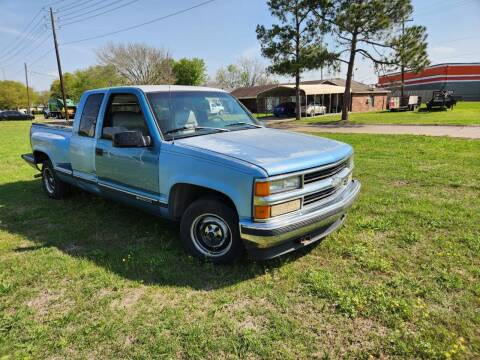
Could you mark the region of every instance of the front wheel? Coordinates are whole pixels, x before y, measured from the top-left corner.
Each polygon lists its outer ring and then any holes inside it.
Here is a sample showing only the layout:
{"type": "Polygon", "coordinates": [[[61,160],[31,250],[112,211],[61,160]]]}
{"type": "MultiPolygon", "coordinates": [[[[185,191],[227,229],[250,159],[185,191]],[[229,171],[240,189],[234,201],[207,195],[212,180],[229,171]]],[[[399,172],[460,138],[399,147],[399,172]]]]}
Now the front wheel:
{"type": "Polygon", "coordinates": [[[64,197],[68,194],[70,188],[68,184],[59,179],[56,173],[50,160],[46,160],[43,164],[42,171],[42,181],[43,187],[48,197],[55,199],[60,199],[64,197]]]}
{"type": "Polygon", "coordinates": [[[197,200],[190,205],[185,212],[182,217],[180,225],[180,235],[183,245],[188,252],[197,258],[219,264],[230,263],[239,258],[243,253],[244,249],[240,236],[238,226],[238,217],[235,211],[229,206],[217,198],[211,197],[206,197],[197,200]]]}

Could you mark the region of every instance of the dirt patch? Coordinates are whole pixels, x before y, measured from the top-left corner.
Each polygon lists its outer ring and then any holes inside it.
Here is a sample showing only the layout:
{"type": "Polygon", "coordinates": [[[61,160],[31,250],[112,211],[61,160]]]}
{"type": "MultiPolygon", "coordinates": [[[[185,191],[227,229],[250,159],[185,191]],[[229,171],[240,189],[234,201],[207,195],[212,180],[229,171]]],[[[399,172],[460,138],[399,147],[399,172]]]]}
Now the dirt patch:
{"type": "Polygon", "coordinates": [[[44,290],[38,294],[38,295],[27,302],[26,305],[30,308],[35,311],[37,320],[41,320],[46,317],[50,314],[61,315],[66,313],[73,306],[73,302],[69,299],[65,299],[63,295],[65,291],[59,290],[55,292],[51,290],[44,290]]]}
{"type": "Polygon", "coordinates": [[[111,307],[114,310],[122,310],[132,311],[134,307],[144,295],[146,290],[145,286],[140,286],[142,287],[125,289],[118,299],[112,300],[111,307]]]}

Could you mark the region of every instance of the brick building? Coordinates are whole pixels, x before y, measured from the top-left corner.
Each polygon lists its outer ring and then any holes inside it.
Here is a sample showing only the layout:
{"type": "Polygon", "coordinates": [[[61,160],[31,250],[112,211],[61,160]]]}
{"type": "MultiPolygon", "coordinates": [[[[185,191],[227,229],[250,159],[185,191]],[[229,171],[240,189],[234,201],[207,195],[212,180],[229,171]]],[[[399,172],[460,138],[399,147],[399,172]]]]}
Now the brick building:
{"type": "MultiPolygon", "coordinates": [[[[236,97],[251,111],[257,113],[262,113],[271,112],[275,106],[281,103],[290,101],[295,103],[295,88],[294,84],[275,84],[269,85],[239,88],[231,92],[236,97]]],[[[313,104],[322,105],[326,107],[328,113],[340,112],[343,104],[343,95],[345,88],[345,79],[336,79],[305,81],[301,83],[301,104],[313,104]]],[[[386,110],[388,90],[378,88],[374,88],[352,80],[351,90],[352,94],[350,106],[350,110],[355,112],[386,110]]]]}

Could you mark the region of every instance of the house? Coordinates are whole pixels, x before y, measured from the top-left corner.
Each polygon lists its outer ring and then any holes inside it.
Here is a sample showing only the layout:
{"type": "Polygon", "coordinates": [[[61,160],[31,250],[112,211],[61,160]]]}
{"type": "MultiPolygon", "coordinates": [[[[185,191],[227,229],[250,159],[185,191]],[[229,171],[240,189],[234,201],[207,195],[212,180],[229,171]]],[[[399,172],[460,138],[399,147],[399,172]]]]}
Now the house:
{"type": "MultiPolygon", "coordinates": [[[[290,101],[295,103],[295,85],[290,83],[285,84],[276,84],[239,88],[234,90],[231,94],[238,98],[251,112],[258,113],[264,113],[271,112],[275,106],[281,103],[290,101]]],[[[300,83],[301,99],[302,104],[311,104],[322,105],[326,107],[328,113],[340,112],[343,104],[343,94],[345,90],[345,79],[336,78],[336,79],[304,81],[300,83]]],[[[364,84],[352,80],[351,88],[352,94],[350,106],[350,111],[357,112],[382,110],[386,109],[388,90],[379,88],[374,88],[364,84]]]]}
{"type": "MultiPolygon", "coordinates": [[[[448,90],[453,91],[455,96],[465,101],[480,101],[480,63],[445,63],[429,66],[419,73],[407,72],[404,73],[404,94],[421,96],[423,101],[427,101],[431,99],[433,91],[438,90],[448,90]]],[[[378,85],[391,90],[394,95],[400,95],[401,73],[397,72],[384,75],[379,77],[378,85]]]]}

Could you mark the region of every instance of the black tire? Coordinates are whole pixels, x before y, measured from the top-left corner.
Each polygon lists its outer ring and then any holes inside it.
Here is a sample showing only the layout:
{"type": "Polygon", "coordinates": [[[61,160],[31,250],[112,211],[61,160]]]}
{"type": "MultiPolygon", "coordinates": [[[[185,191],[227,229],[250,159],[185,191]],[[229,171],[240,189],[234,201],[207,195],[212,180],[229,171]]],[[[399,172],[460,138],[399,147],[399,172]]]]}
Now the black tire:
{"type": "Polygon", "coordinates": [[[50,160],[46,160],[43,164],[42,171],[42,184],[47,196],[53,199],[61,199],[65,197],[69,192],[70,188],[69,184],[66,183],[59,179],[56,173],[50,160]]]}
{"type": "Polygon", "coordinates": [[[196,257],[204,261],[210,261],[216,264],[226,264],[231,263],[242,256],[244,252],[243,244],[240,237],[237,212],[218,198],[212,197],[204,197],[193,202],[186,210],[181,218],[180,227],[180,237],[183,245],[187,252],[196,257]]]}

